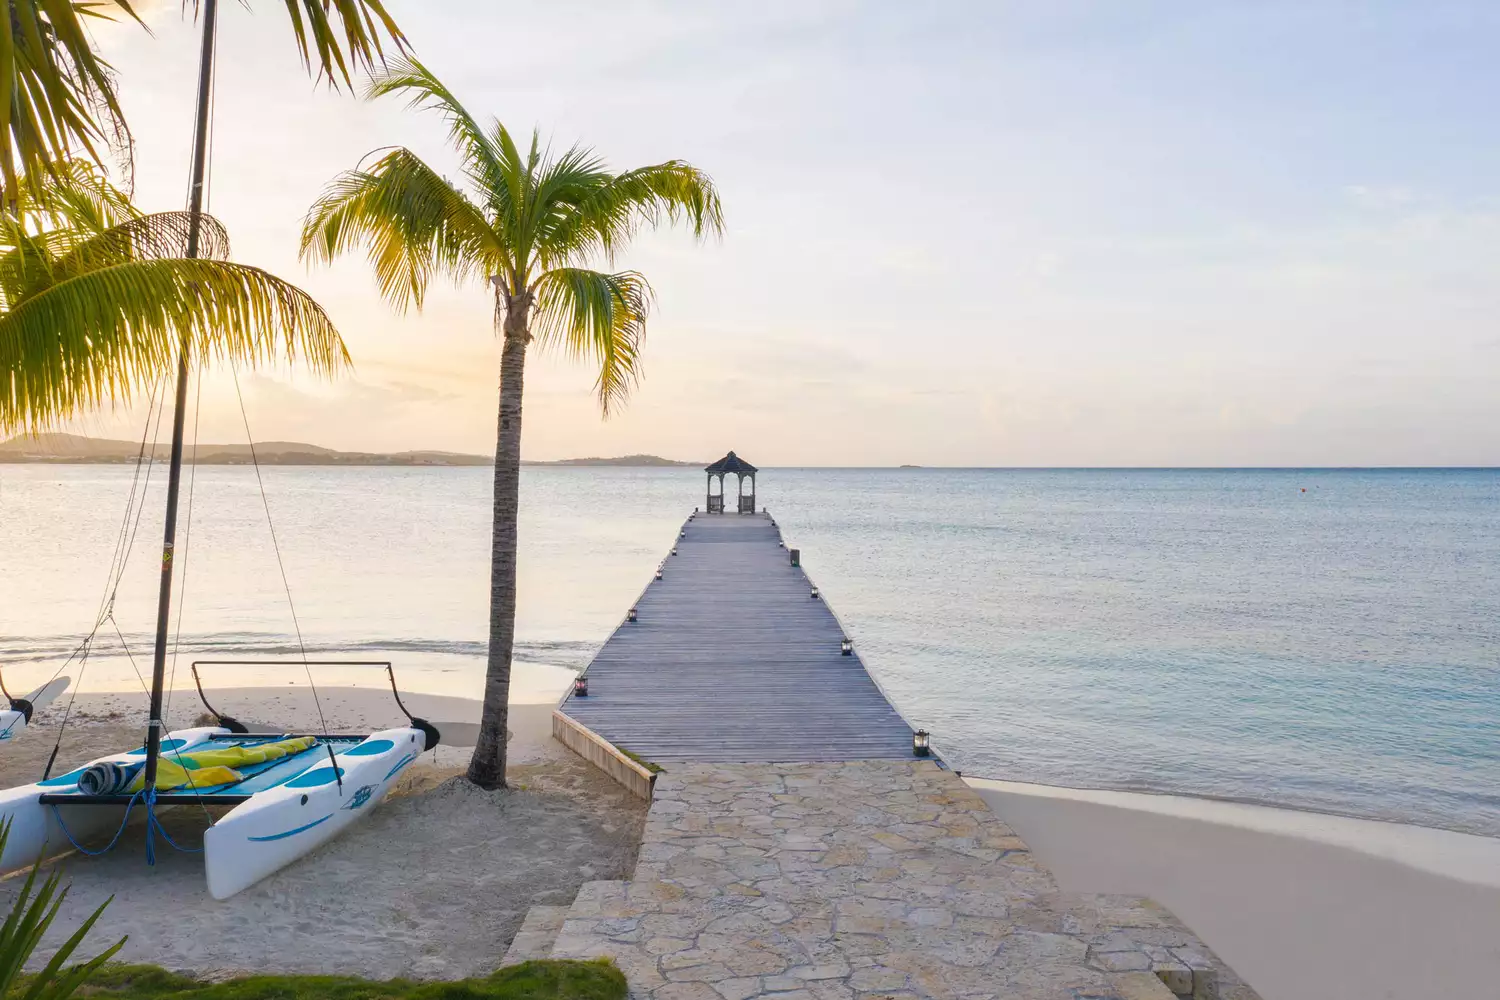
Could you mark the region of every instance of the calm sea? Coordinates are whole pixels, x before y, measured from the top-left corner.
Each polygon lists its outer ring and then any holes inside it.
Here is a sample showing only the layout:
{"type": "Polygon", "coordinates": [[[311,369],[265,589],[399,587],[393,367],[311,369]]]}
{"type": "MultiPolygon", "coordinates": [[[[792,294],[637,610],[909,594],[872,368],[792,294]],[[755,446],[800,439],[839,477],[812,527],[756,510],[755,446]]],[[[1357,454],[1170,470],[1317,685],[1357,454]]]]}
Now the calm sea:
{"type": "MultiPolygon", "coordinates": [[[[1022,781],[1220,796],[1500,835],[1500,471],[1133,471],[765,470],[759,499],[772,510],[898,708],[965,772],[1022,781]]],[[[394,657],[407,687],[479,693],[487,601],[489,469],[269,468],[265,485],[307,648],[394,657]]],[[[694,470],[531,468],[524,470],[519,631],[524,684],[544,699],[590,659],[662,556],[680,519],[702,500],[703,477],[694,470]]],[[[0,658],[12,689],[50,674],[95,621],[134,470],[118,466],[0,466],[0,658]]],[[[190,655],[291,652],[297,641],[252,471],[219,467],[197,471],[187,563],[180,684],[190,655]]],[[[84,687],[140,690],[114,623],[143,673],[148,669],[161,505],[158,469],[110,623],[98,634],[84,687]]]]}

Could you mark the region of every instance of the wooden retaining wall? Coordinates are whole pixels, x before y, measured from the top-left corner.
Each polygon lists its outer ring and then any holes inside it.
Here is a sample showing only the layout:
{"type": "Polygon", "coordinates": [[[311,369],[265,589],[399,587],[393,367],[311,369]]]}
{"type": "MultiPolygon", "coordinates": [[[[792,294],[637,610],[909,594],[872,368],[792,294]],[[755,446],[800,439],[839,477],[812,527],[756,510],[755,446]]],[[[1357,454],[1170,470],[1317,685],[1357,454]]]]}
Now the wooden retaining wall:
{"type": "Polygon", "coordinates": [[[648,802],[652,800],[655,774],[646,767],[627,756],[612,744],[585,726],[559,711],[553,711],[552,724],[554,737],[619,783],[632,793],[648,802]]]}

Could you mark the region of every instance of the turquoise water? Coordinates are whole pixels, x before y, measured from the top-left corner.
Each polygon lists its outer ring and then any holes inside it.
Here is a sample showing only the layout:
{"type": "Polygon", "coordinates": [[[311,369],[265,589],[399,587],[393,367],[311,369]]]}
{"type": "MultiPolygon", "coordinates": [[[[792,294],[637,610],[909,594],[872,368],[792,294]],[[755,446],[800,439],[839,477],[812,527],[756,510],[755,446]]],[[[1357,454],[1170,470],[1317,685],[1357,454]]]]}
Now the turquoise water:
{"type": "MultiPolygon", "coordinates": [[[[1219,796],[1500,835],[1500,472],[1492,470],[1375,471],[769,470],[760,474],[760,500],[772,510],[897,707],[965,772],[1010,780],[1219,796]]],[[[487,602],[488,469],[269,469],[265,480],[308,648],[392,654],[408,686],[479,693],[487,602]]],[[[582,667],[646,580],[684,514],[702,501],[703,478],[696,471],[528,468],[523,472],[520,656],[532,663],[582,667]]],[[[0,658],[11,677],[44,679],[92,623],[131,478],[126,467],[0,467],[0,658]]],[[[251,471],[205,467],[197,476],[182,632],[186,651],[274,653],[297,647],[251,471]]],[[[116,621],[143,668],[153,618],[158,481],[116,602],[116,621]]],[[[137,686],[128,662],[102,638],[86,686],[137,686]]]]}

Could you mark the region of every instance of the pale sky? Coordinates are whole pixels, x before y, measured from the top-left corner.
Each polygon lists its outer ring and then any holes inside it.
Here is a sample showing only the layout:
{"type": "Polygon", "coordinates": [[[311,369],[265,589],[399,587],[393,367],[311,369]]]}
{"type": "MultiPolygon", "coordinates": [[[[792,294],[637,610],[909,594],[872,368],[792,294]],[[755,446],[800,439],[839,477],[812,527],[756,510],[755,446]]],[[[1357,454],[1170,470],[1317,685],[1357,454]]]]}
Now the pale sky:
{"type": "MultiPolygon", "coordinates": [[[[641,452],[708,460],[732,448],[759,465],[1229,465],[1500,464],[1500,5],[1489,3],[1254,2],[636,3],[392,0],[416,51],[477,114],[525,133],[535,124],[560,147],[581,139],[619,168],[684,157],[717,179],[729,225],[723,241],[699,247],[681,232],[643,238],[618,263],[646,272],[658,292],[642,385],[626,411],[601,421],[587,371],[534,356],[528,373],[524,454],[530,459],[641,452]]],[[[423,314],[395,316],[380,299],[362,256],[310,273],[295,258],[301,216],[326,182],[375,146],[406,144],[450,174],[457,167],[436,118],[315,88],[299,66],[281,3],[223,4],[211,206],[231,232],[235,257],[301,283],[332,313],[358,369],[330,386],[284,372],[249,377],[247,403],[256,439],[302,440],[345,449],[493,450],[498,357],[485,288],[437,289],[423,314]]],[[[198,43],[173,0],[151,14],[155,38],[128,26],[100,31],[138,141],[136,200],[149,211],[183,206],[198,43]]],[[[202,440],[243,441],[238,412],[220,377],[206,385],[202,440]]],[[[89,433],[138,436],[140,415],[115,412],[82,423],[89,433]]]]}

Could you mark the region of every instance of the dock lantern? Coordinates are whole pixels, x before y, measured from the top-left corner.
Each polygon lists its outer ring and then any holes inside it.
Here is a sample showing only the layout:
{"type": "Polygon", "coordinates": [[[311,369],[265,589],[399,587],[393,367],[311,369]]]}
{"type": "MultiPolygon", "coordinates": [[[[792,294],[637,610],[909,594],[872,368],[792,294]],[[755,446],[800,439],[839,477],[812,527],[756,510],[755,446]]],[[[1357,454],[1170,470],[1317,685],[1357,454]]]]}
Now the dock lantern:
{"type": "Polygon", "coordinates": [[[924,758],[930,756],[930,744],[929,733],[924,730],[919,730],[914,734],[913,741],[913,756],[924,758]]]}
{"type": "Polygon", "coordinates": [[[810,590],[810,598],[815,600],[819,598],[819,590],[816,586],[812,586],[810,590]]]}
{"type": "Polygon", "coordinates": [[[585,675],[581,674],[574,680],[573,691],[575,697],[588,697],[588,681],[585,675]]]}
{"type": "Polygon", "coordinates": [[[841,642],[840,650],[842,656],[851,656],[853,651],[853,645],[852,640],[847,637],[844,637],[841,642]]]}
{"type": "Polygon", "coordinates": [[[633,623],[637,621],[637,608],[633,606],[627,611],[627,621],[633,623]]]}

